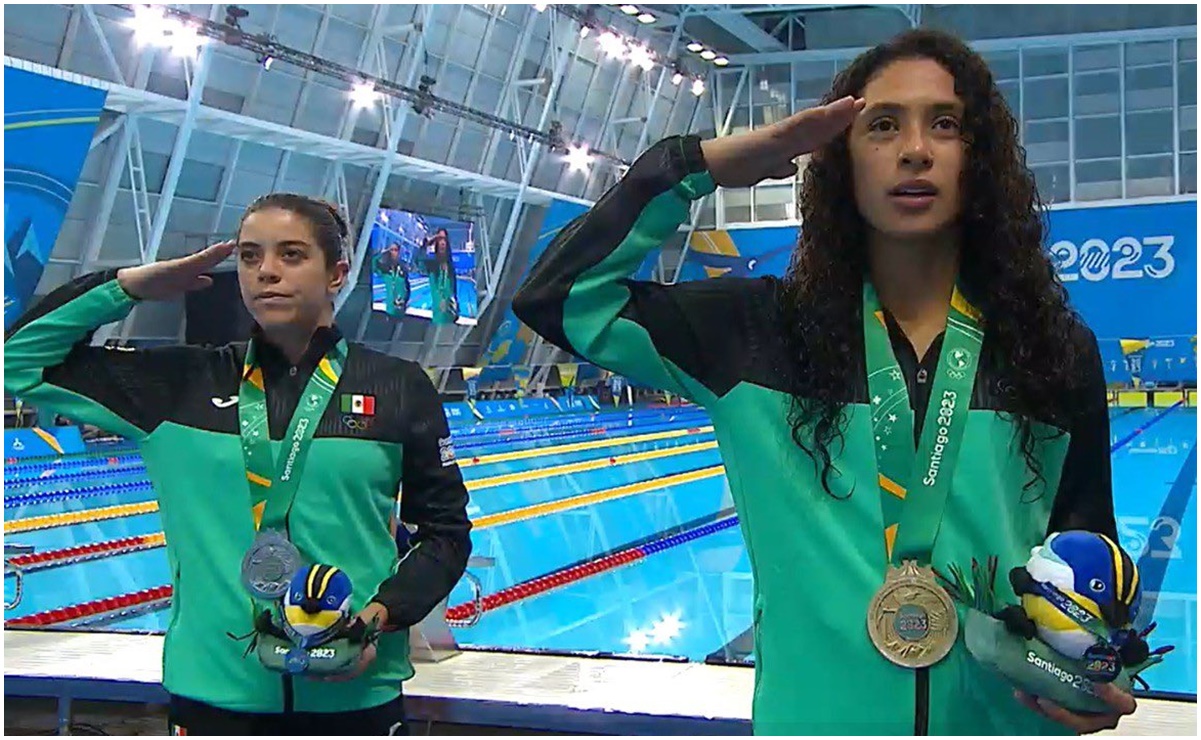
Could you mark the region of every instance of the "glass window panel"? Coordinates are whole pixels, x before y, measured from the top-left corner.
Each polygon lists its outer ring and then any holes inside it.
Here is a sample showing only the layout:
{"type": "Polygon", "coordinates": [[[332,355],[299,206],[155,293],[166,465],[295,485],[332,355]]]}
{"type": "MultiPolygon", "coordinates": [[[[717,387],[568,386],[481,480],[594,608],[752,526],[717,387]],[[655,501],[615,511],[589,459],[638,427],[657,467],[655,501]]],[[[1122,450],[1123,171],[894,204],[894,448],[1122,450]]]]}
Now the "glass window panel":
{"type": "Polygon", "coordinates": [[[727,208],[731,206],[750,206],[752,197],[750,188],[738,188],[736,189],[723,189],[723,195],[724,203],[727,208]]]}
{"type": "Polygon", "coordinates": [[[1120,160],[1111,160],[1092,162],[1078,162],[1076,166],[1076,200],[1090,200],[1114,199],[1122,197],[1121,176],[1121,165],[1120,160]]]}
{"type": "Polygon", "coordinates": [[[1172,41],[1155,41],[1153,42],[1127,43],[1125,53],[1126,66],[1161,63],[1170,63],[1172,59],[1172,41]]]}
{"type": "Polygon", "coordinates": [[[1016,116],[1020,110],[1019,89],[1019,84],[1017,80],[1012,80],[998,83],[998,88],[1001,92],[1003,97],[1011,112],[1016,116]]]}
{"type": "Polygon", "coordinates": [[[832,78],[826,78],[817,79],[798,79],[796,85],[796,96],[798,100],[819,100],[831,89],[832,78]]]}
{"type": "Polygon", "coordinates": [[[1066,120],[1060,121],[1042,121],[1029,123],[1026,128],[1026,142],[1033,143],[1062,142],[1066,144],[1069,136],[1068,124],[1066,120]]]}
{"type": "Polygon", "coordinates": [[[790,184],[782,185],[766,185],[757,187],[754,193],[756,221],[766,221],[790,220],[796,218],[796,199],[794,186],[790,184]]]}
{"type": "Polygon", "coordinates": [[[1017,80],[1019,73],[1018,51],[992,51],[983,53],[982,55],[997,80],[1017,80]]]}
{"type": "Polygon", "coordinates": [[[1075,120],[1075,156],[1079,159],[1090,159],[1121,156],[1120,123],[1117,115],[1112,117],[1081,119],[1075,120]]]}
{"type": "Polygon", "coordinates": [[[1179,39],[1178,56],[1179,60],[1196,60],[1196,38],[1179,39]]]}
{"type": "Polygon", "coordinates": [[[1177,95],[1178,94],[1178,105],[1195,105],[1197,101],[1197,73],[1196,60],[1183,62],[1179,64],[1177,95]]]}
{"type": "Polygon", "coordinates": [[[1074,111],[1074,115],[1085,115],[1101,113],[1117,113],[1120,109],[1119,93],[1120,80],[1117,71],[1076,75],[1074,111]]]}
{"type": "Polygon", "coordinates": [[[1049,122],[1036,122],[1027,124],[1024,143],[1027,154],[1027,164],[1032,165],[1053,162],[1066,162],[1070,159],[1069,144],[1069,129],[1067,121],[1051,121],[1049,122]]]}
{"type": "Polygon", "coordinates": [[[1025,49],[1023,53],[1023,75],[1026,77],[1064,73],[1068,72],[1068,57],[1066,49],[1025,49]]]}
{"type": "Polygon", "coordinates": [[[1197,193],[1197,156],[1194,151],[1193,153],[1182,154],[1180,160],[1180,193],[1197,193]]]}
{"type": "MultiPolygon", "coordinates": [[[[749,130],[749,110],[745,105],[741,105],[734,110],[728,134],[732,135],[749,130]]],[[[724,118],[722,123],[724,126],[724,118]]]]}
{"type": "Polygon", "coordinates": [[[1126,153],[1130,155],[1164,153],[1172,151],[1173,123],[1171,110],[1138,112],[1127,115],[1126,136],[1126,153]]]}
{"type": "Polygon", "coordinates": [[[1125,83],[1126,111],[1173,107],[1172,92],[1172,65],[1161,65],[1127,70],[1125,83]]]}
{"type": "Polygon", "coordinates": [[[712,197],[704,199],[698,215],[698,228],[714,228],[716,224],[715,215],[716,199],[712,197]]]}
{"type": "Polygon", "coordinates": [[[1031,169],[1035,176],[1040,196],[1044,203],[1066,202],[1070,200],[1070,173],[1067,164],[1032,167],[1031,169]]]}
{"type": "Polygon", "coordinates": [[[1172,194],[1174,177],[1172,155],[1157,157],[1127,159],[1127,183],[1126,198],[1133,198],[1172,194]]]}
{"type": "Polygon", "coordinates": [[[1180,122],[1179,125],[1179,134],[1180,138],[1179,145],[1180,150],[1185,151],[1196,151],[1197,147],[1196,114],[1196,105],[1192,106],[1186,106],[1179,109],[1180,122]]]}
{"type": "Polygon", "coordinates": [[[790,109],[785,105],[756,106],[753,110],[754,115],[753,120],[753,124],[756,128],[771,124],[790,116],[790,109]]]}
{"type": "Polygon", "coordinates": [[[770,65],[754,69],[752,96],[753,104],[781,104],[788,105],[791,69],[789,65],[770,65]]]}
{"type": "Polygon", "coordinates": [[[1074,68],[1077,72],[1090,70],[1109,69],[1116,69],[1119,65],[1120,57],[1117,43],[1108,45],[1086,46],[1075,47],[1073,51],[1074,57],[1074,68]]]}
{"type": "Polygon", "coordinates": [[[825,61],[817,61],[813,62],[799,62],[793,65],[796,82],[796,97],[800,99],[816,99],[824,95],[829,89],[838,68],[837,62],[825,61]]]}
{"type": "Polygon", "coordinates": [[[725,209],[725,220],[727,224],[736,223],[750,223],[753,221],[751,205],[743,206],[731,206],[727,205],[725,209]]]}
{"type": "Polygon", "coordinates": [[[1058,117],[1066,117],[1069,111],[1068,98],[1068,82],[1066,77],[1031,80],[1025,81],[1024,114],[1026,120],[1033,120],[1058,117]]]}

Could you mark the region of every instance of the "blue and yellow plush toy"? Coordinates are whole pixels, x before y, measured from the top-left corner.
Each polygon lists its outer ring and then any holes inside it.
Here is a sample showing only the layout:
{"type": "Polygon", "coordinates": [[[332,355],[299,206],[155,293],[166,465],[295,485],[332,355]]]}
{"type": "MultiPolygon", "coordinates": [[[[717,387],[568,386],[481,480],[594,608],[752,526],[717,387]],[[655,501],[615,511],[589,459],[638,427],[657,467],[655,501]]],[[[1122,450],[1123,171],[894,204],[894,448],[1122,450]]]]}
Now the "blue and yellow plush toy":
{"type": "Polygon", "coordinates": [[[287,591],[272,606],[257,613],[254,632],[242,637],[230,635],[233,639],[252,639],[246,653],[255,652],[265,667],[273,671],[292,674],[333,675],[351,670],[358,662],[365,648],[378,640],[382,625],[351,618],[352,582],[345,572],[325,564],[303,566],[293,575],[287,591]]]}
{"type": "Polygon", "coordinates": [[[1087,651],[1098,643],[1099,634],[1081,625],[1098,619],[1108,636],[1108,642],[1121,654],[1123,665],[1139,664],[1148,657],[1146,645],[1132,629],[1141,605],[1141,587],[1137,566],[1124,550],[1104,535],[1081,531],[1051,534],[1041,546],[1034,548],[1025,566],[1012,571],[1010,577],[1016,594],[1020,596],[1022,611],[1034,625],[1038,637],[1061,654],[1074,659],[1084,659],[1087,651]],[[1093,619],[1081,619],[1082,613],[1073,609],[1073,604],[1093,619]]]}
{"type": "Polygon", "coordinates": [[[349,616],[352,587],[349,577],[342,571],[332,566],[319,564],[299,569],[292,579],[283,602],[284,629],[301,648],[320,645],[339,633],[346,624],[349,616]]]}
{"type": "Polygon", "coordinates": [[[1171,645],[1151,651],[1145,639],[1155,627],[1153,623],[1140,631],[1134,626],[1141,607],[1141,587],[1137,565],[1121,547],[1104,535],[1083,531],[1053,533],[1034,549],[1026,563],[1009,571],[1009,581],[1020,602],[1000,608],[993,583],[998,559],[992,557],[984,567],[973,561],[970,579],[960,568],[950,565],[951,578],[942,577],[951,597],[968,607],[964,620],[964,637],[967,649],[979,662],[996,670],[1029,695],[1047,698],[1070,710],[1085,713],[1108,711],[1108,705],[1095,693],[1094,683],[1112,683],[1121,691],[1129,691],[1135,681],[1146,685],[1138,674],[1161,661],[1171,645]]]}

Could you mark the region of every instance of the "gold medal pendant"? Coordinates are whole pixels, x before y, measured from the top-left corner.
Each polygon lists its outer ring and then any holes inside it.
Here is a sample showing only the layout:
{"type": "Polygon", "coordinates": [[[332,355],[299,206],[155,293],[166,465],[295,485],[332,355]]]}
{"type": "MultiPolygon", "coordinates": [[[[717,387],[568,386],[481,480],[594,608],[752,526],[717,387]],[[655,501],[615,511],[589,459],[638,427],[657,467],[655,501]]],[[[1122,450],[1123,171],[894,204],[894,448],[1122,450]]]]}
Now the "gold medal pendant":
{"type": "Polygon", "coordinates": [[[899,567],[890,567],[885,582],[869,604],[867,626],[871,641],[882,655],[896,665],[913,669],[929,667],[944,659],[955,643],[958,631],[958,616],[950,597],[940,585],[929,567],[920,567],[913,561],[906,561],[899,567]]]}

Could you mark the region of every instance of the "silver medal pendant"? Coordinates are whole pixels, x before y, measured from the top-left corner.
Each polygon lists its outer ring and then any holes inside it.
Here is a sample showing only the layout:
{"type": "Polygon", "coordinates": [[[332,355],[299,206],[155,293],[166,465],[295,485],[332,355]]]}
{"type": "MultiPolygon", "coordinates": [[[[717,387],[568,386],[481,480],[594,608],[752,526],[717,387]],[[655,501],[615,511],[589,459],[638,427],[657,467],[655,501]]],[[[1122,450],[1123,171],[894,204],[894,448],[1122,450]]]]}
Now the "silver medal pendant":
{"type": "Polygon", "coordinates": [[[243,584],[257,598],[273,600],[282,597],[286,592],[291,579],[301,565],[300,554],[294,545],[280,532],[273,530],[259,531],[254,542],[243,558],[241,572],[243,584]]]}

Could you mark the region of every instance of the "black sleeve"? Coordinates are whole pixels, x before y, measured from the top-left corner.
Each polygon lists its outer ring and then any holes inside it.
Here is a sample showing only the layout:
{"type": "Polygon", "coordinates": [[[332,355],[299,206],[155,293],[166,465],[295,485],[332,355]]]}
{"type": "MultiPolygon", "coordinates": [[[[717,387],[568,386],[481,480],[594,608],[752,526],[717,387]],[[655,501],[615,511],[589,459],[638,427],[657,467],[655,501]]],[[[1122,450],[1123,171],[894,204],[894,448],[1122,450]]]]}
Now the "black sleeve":
{"type": "Polygon", "coordinates": [[[1082,382],[1075,402],[1076,406],[1069,447],[1051,517],[1049,532],[1080,529],[1101,533],[1118,542],[1117,528],[1114,514],[1109,414],[1103,366],[1096,338],[1090,330],[1081,325],[1077,329],[1073,343],[1081,357],[1082,382]]]}
{"type": "Polygon", "coordinates": [[[174,408],[181,393],[187,390],[190,369],[203,366],[203,356],[211,350],[180,345],[146,349],[94,347],[89,344],[96,329],[125,317],[137,302],[121,289],[114,270],[85,275],[56,289],[28,310],[6,333],[4,348],[4,391],[26,403],[57,412],[78,423],[85,423],[137,440],[151,433],[174,408]]]}
{"type": "Polygon", "coordinates": [[[472,548],[470,537],[471,524],[467,514],[468,493],[454,455],[449,429],[437,391],[426,374],[414,365],[405,384],[406,417],[409,427],[404,443],[401,488],[401,523],[416,526],[417,530],[410,540],[408,552],[403,553],[396,572],[381,584],[373,600],[387,606],[390,626],[407,628],[421,621],[449,594],[463,574],[472,548]]]}

